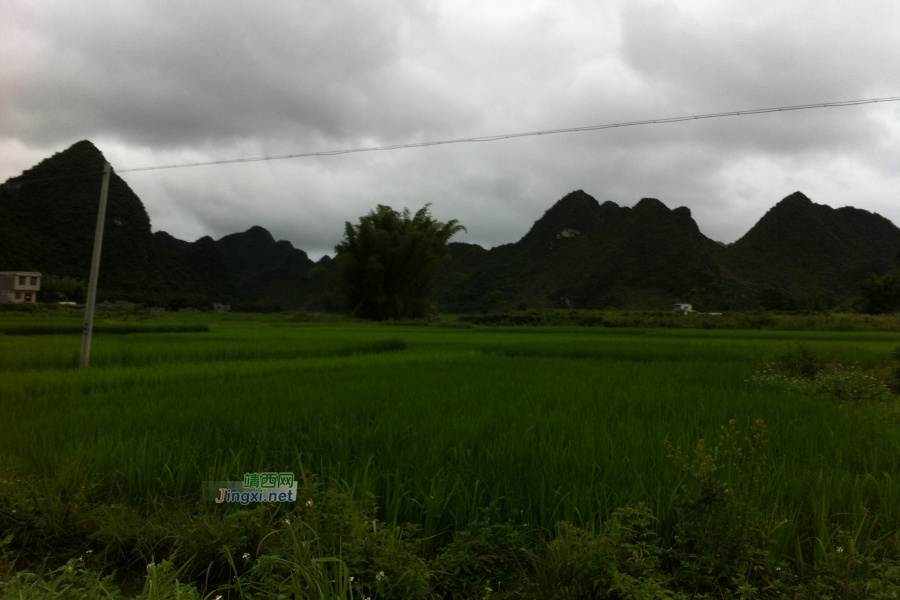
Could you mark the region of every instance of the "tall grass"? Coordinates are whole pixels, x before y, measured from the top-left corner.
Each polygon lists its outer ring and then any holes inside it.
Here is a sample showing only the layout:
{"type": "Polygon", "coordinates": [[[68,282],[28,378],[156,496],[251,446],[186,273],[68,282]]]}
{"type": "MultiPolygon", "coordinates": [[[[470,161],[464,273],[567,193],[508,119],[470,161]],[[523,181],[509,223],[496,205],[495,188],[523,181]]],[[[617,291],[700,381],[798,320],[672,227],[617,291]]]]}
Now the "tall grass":
{"type": "MultiPolygon", "coordinates": [[[[165,502],[197,504],[203,481],[240,479],[244,472],[308,470],[341,484],[359,499],[374,493],[383,520],[418,523],[433,541],[478,519],[481,509],[491,506],[524,522],[550,530],[563,519],[592,529],[615,509],[642,500],[655,511],[663,537],[672,535],[682,475],[668,457],[664,440],[689,451],[698,438],[710,438],[732,418],[741,426],[762,418],[769,430],[769,467],[759,495],[772,523],[785,522],[771,534],[778,551],[785,557],[815,560],[817,545],[839,530],[862,530],[873,536],[900,528],[900,431],[896,423],[863,408],[756,386],[748,381],[766,354],[784,338],[802,338],[822,351],[840,347],[853,359],[872,364],[896,344],[889,334],[786,334],[782,332],[543,329],[448,329],[347,324],[291,324],[272,319],[211,321],[209,334],[148,333],[140,336],[97,336],[90,371],[73,368],[77,341],[68,336],[0,337],[0,422],[7,424],[0,440],[0,472],[57,485],[86,481],[109,503],[148,508],[165,502]]],[[[221,510],[203,503],[199,510],[221,510]]]]}

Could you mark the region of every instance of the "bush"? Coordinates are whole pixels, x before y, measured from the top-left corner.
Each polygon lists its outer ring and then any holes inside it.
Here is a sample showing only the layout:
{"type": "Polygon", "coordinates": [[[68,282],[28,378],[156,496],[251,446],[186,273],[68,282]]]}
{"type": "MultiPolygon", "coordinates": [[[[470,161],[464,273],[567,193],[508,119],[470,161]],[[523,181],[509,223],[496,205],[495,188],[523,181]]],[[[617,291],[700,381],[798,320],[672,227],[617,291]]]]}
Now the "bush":
{"type": "Polygon", "coordinates": [[[671,570],[680,588],[708,591],[716,597],[727,596],[731,592],[744,592],[756,583],[760,573],[773,566],[765,534],[765,520],[759,506],[760,487],[767,477],[765,425],[761,419],[751,423],[749,433],[745,435],[736,429],[735,419],[723,427],[717,445],[711,445],[703,439],[698,440],[691,457],[687,456],[667,442],[669,454],[685,475],[681,489],[680,522],[676,527],[675,545],[670,552],[671,570]]]}
{"type": "Polygon", "coordinates": [[[526,548],[532,547],[536,540],[530,535],[526,526],[516,526],[509,522],[498,521],[489,511],[484,511],[482,521],[471,524],[467,529],[457,532],[452,541],[437,559],[434,566],[444,598],[456,600],[489,596],[496,592],[501,597],[521,595],[526,578],[526,568],[530,560],[526,548]]]}
{"type": "Polygon", "coordinates": [[[825,369],[829,361],[802,342],[792,343],[778,349],[771,354],[764,368],[775,374],[786,378],[812,380],[825,369]]]}
{"type": "MultiPolygon", "coordinates": [[[[897,399],[885,382],[874,375],[863,371],[856,363],[846,363],[839,360],[836,355],[826,356],[819,354],[801,342],[785,346],[775,351],[765,362],[763,368],[753,376],[752,380],[760,384],[783,388],[810,395],[823,395],[839,401],[860,404],[895,404],[897,399]]],[[[898,364],[897,376],[900,376],[900,364],[898,364]]]]}
{"type": "Polygon", "coordinates": [[[657,521],[645,503],[616,510],[605,524],[599,534],[581,529],[568,522],[558,523],[557,538],[547,543],[544,553],[536,561],[534,589],[538,598],[639,598],[648,600],[674,598],[673,592],[666,588],[666,577],[660,569],[664,553],[654,529],[657,521]]]}
{"type": "Polygon", "coordinates": [[[0,312],[13,312],[36,313],[43,311],[43,307],[35,303],[27,302],[0,302],[0,312]]]}

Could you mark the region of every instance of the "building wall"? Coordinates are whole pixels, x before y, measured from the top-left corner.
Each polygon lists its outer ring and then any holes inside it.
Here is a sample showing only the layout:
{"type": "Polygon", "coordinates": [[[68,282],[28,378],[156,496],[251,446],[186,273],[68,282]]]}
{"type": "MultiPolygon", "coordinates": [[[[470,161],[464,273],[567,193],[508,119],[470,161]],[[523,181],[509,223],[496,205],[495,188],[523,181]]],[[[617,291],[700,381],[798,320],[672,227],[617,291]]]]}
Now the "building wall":
{"type": "Polygon", "coordinates": [[[37,293],[40,289],[41,272],[9,271],[0,272],[0,302],[37,302],[37,293]]]}

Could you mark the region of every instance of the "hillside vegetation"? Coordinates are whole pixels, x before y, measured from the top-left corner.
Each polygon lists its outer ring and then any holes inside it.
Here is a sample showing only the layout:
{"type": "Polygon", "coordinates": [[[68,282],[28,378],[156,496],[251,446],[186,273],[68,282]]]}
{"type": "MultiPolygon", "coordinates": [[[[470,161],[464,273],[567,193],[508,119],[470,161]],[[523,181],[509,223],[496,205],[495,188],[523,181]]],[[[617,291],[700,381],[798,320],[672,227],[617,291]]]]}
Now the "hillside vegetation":
{"type": "MultiPolygon", "coordinates": [[[[151,233],[151,223],[141,200],[115,172],[111,175],[99,285],[101,300],[124,300],[174,308],[189,306],[206,308],[213,302],[233,304],[236,309],[272,311],[306,306],[321,310],[328,296],[323,283],[307,276],[313,265],[304,252],[293,248],[289,242],[277,242],[260,226],[216,241],[207,236],[193,242],[181,241],[164,232],[151,233]]],[[[55,276],[86,280],[89,274],[104,156],[91,142],[81,141],[0,185],[0,270],[36,270],[55,276]]],[[[321,262],[327,268],[333,268],[329,258],[321,262]]]]}
{"type": "MultiPolygon", "coordinates": [[[[759,305],[774,309],[825,309],[849,302],[860,291],[859,284],[871,273],[879,277],[900,266],[900,229],[882,216],[851,207],[835,209],[815,203],[797,191],[774,206],[741,239],[726,247],[702,234],[687,207],[671,209],[658,199],[644,198],[631,208],[598,201],[580,189],[555,202],[519,241],[489,249],[470,244],[450,243],[453,260],[442,274],[434,305],[444,313],[559,308],[596,309],[610,308],[667,309],[675,302],[690,302],[703,312],[754,308],[759,305]]],[[[338,268],[329,256],[314,264],[305,253],[258,226],[214,240],[208,236],[190,243],[160,231],[151,234],[150,221],[140,200],[120,177],[112,175],[100,284],[102,299],[121,299],[176,308],[184,306],[208,307],[212,302],[229,303],[238,310],[275,311],[304,307],[318,311],[340,308],[323,278],[309,276],[316,265],[333,272],[338,268]]],[[[60,277],[87,279],[103,156],[89,141],[81,141],[0,186],[0,270],[32,269],[60,277]]]]}

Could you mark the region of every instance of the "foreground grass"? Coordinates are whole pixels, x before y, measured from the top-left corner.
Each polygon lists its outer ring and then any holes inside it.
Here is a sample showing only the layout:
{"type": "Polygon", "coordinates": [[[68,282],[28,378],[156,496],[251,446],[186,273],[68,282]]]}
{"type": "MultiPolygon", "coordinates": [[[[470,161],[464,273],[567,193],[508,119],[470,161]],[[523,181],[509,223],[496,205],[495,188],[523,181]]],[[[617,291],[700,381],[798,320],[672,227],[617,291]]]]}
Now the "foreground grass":
{"type": "MultiPolygon", "coordinates": [[[[454,329],[346,324],[293,323],[278,317],[171,316],[162,323],[208,325],[209,332],[95,336],[92,370],[76,370],[79,337],[68,335],[0,337],[0,420],[9,425],[0,440],[0,524],[24,559],[91,552],[104,565],[142,565],[178,547],[201,568],[223,562],[222,547],[247,548],[283,526],[285,515],[273,507],[249,533],[223,534],[246,510],[217,507],[199,498],[202,481],[240,479],[244,472],[272,470],[316,473],[321,481],[334,483],[348,503],[375,502],[364,522],[380,521],[388,528],[415,524],[416,553],[438,558],[458,536],[486,518],[526,529],[537,539],[560,539],[561,520],[586,532],[603,532],[616,509],[644,503],[660,548],[675,548],[684,528],[690,475],[670,458],[664,439],[689,453],[699,439],[714,440],[731,419],[745,432],[760,418],[768,425],[765,470],[751,496],[773,561],[811,570],[827,567],[849,531],[866,557],[884,550],[900,527],[900,437],[896,419],[877,410],[752,385],[748,380],[772,349],[796,337],[823,351],[841,348],[849,358],[872,367],[897,344],[895,337],[885,333],[549,328],[454,329]]],[[[739,461],[722,469],[723,482],[741,480],[739,461]]]]}

